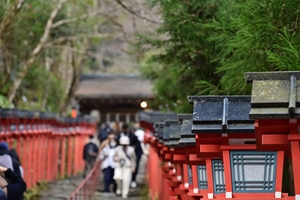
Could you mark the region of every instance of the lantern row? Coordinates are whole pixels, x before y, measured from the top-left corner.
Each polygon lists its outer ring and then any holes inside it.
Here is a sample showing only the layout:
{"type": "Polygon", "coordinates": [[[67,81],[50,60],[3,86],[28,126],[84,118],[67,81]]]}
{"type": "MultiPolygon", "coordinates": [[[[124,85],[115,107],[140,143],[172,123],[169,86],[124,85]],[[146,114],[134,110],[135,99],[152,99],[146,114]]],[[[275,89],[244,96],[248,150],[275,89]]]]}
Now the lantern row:
{"type": "Polygon", "coordinates": [[[96,122],[94,118],[88,116],[79,118],[68,118],[58,117],[58,115],[53,113],[40,112],[12,109],[0,109],[0,140],[8,143],[10,149],[16,149],[17,152],[20,158],[21,164],[24,170],[24,177],[23,177],[27,184],[27,188],[35,187],[38,182],[50,181],[67,176],[74,175],[83,170],[84,166],[82,159],[82,155],[83,147],[87,140],[90,134],[94,134],[96,122]]]}
{"type": "Polygon", "coordinates": [[[193,106],[193,113],[187,114],[162,113],[160,118],[158,113],[145,112],[140,115],[141,125],[147,129],[146,140],[150,145],[149,172],[149,180],[150,196],[159,196],[159,199],[265,199],[300,199],[300,150],[299,146],[300,134],[300,114],[300,72],[270,72],[258,73],[245,73],[245,80],[252,83],[252,96],[189,96],[188,100],[193,106]],[[160,174],[164,177],[161,181],[153,174],[160,174]],[[161,169],[157,168],[157,162],[163,164],[161,169]]]}

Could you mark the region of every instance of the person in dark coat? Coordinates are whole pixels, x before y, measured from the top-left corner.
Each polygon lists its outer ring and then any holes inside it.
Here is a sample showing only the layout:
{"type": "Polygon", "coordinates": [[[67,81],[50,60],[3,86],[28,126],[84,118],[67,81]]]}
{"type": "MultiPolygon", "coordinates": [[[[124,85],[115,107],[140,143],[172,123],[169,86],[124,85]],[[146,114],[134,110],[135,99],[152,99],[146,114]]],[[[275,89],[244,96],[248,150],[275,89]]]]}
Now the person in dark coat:
{"type": "Polygon", "coordinates": [[[84,179],[90,169],[92,169],[96,161],[98,154],[98,148],[96,144],[92,141],[94,137],[94,135],[90,135],[89,137],[90,141],[84,146],[83,157],[83,158],[85,162],[85,167],[83,175],[84,179]]]}
{"type": "Polygon", "coordinates": [[[6,142],[0,142],[0,165],[4,167],[12,169],[14,172],[21,176],[20,166],[18,160],[17,160],[11,155],[9,150],[8,145],[6,142]]]}
{"type": "Polygon", "coordinates": [[[0,189],[0,200],[7,200],[7,195],[6,195],[4,190],[1,188],[0,189]]]}
{"type": "Polygon", "coordinates": [[[9,168],[7,168],[0,166],[0,173],[4,174],[5,177],[8,181],[7,185],[3,188],[1,190],[0,194],[0,198],[5,199],[5,197],[3,194],[4,191],[5,196],[6,194],[7,200],[21,200],[23,199],[23,195],[26,190],[27,185],[26,184],[22,177],[17,174],[14,172],[9,168]]]}
{"type": "Polygon", "coordinates": [[[107,139],[110,132],[112,131],[109,125],[107,123],[102,125],[100,130],[98,134],[98,139],[100,143],[100,144],[107,139]]]}

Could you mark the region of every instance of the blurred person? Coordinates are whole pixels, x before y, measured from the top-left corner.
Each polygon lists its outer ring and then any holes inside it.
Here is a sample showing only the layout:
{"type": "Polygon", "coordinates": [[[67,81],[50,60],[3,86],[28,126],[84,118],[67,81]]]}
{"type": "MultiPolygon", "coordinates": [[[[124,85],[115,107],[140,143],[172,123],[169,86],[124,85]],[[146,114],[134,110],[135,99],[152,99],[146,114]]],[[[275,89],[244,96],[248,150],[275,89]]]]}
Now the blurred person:
{"type": "Polygon", "coordinates": [[[137,136],[135,134],[136,129],[134,127],[130,128],[129,129],[129,125],[126,123],[125,122],[122,126],[122,131],[119,136],[120,137],[124,136],[128,136],[130,140],[130,146],[132,146],[134,148],[136,156],[136,167],[132,175],[131,186],[132,188],[136,188],[137,186],[136,178],[138,171],[139,164],[141,157],[143,153],[143,152],[140,141],[139,141],[137,136]]]}
{"type": "Polygon", "coordinates": [[[99,158],[101,161],[101,170],[103,171],[104,177],[104,193],[110,193],[110,187],[112,183],[113,185],[113,192],[115,193],[117,189],[116,183],[115,182],[113,178],[114,174],[115,163],[113,159],[114,153],[115,153],[115,149],[117,144],[114,133],[112,132],[110,132],[108,136],[107,143],[100,152],[99,158]]]}
{"type": "Polygon", "coordinates": [[[17,153],[15,149],[9,149],[8,152],[9,155],[11,156],[13,165],[13,171],[22,177],[23,177],[24,173],[23,168],[21,164],[21,162],[17,153]]]}
{"type": "MultiPolygon", "coordinates": [[[[134,123],[135,131],[134,133],[137,137],[140,143],[141,148],[142,152],[143,153],[137,152],[136,151],[137,159],[137,164],[135,172],[133,175],[133,179],[131,185],[133,188],[137,186],[136,181],[136,177],[138,173],[140,165],[140,162],[143,155],[144,155],[144,159],[146,159],[145,162],[147,159],[147,157],[149,153],[149,144],[145,144],[144,142],[145,132],[142,128],[141,129],[139,123],[134,123]]],[[[144,164],[143,167],[145,167],[144,164]]]]}
{"type": "Polygon", "coordinates": [[[134,141],[132,146],[134,147],[136,156],[136,166],[134,171],[132,175],[131,186],[132,188],[136,188],[137,187],[137,183],[136,179],[138,172],[139,168],[139,164],[142,156],[143,154],[142,144],[140,140],[140,139],[144,137],[144,131],[135,127],[133,127],[130,131],[133,136],[134,134],[134,141]]]}
{"type": "Polygon", "coordinates": [[[4,167],[0,166],[0,173],[3,178],[4,175],[5,179],[1,178],[0,197],[1,200],[21,200],[23,199],[23,195],[26,190],[26,184],[22,177],[17,174],[14,172],[9,168],[4,167]]]}
{"type": "Polygon", "coordinates": [[[106,123],[102,125],[98,134],[98,139],[100,143],[100,144],[107,139],[108,136],[111,131],[111,129],[109,125],[109,124],[106,123]]]}
{"type": "Polygon", "coordinates": [[[93,167],[96,161],[98,154],[98,149],[97,145],[93,142],[94,135],[90,135],[89,137],[89,141],[86,145],[85,143],[83,154],[83,158],[85,162],[85,166],[83,174],[83,178],[85,178],[87,174],[93,167]]]}
{"type": "Polygon", "coordinates": [[[148,156],[149,152],[149,144],[144,143],[145,133],[145,131],[141,128],[140,127],[139,123],[135,123],[134,128],[135,126],[136,132],[135,130],[135,134],[140,142],[142,148],[143,154],[143,155],[148,156]]]}
{"type": "Polygon", "coordinates": [[[129,193],[130,185],[132,177],[132,173],[134,173],[136,165],[136,157],[134,148],[130,146],[130,140],[128,136],[124,135],[120,137],[119,142],[120,146],[117,146],[113,158],[116,163],[115,164],[115,169],[114,178],[117,184],[117,189],[116,193],[119,195],[121,194],[123,198],[127,198],[129,193]]]}
{"type": "Polygon", "coordinates": [[[9,151],[8,144],[5,142],[1,141],[0,144],[0,166],[2,166],[6,168],[11,168],[9,169],[14,170],[13,165],[12,157],[9,155],[9,151]]]}
{"type": "Polygon", "coordinates": [[[135,145],[138,141],[137,137],[135,136],[129,128],[129,125],[126,123],[125,122],[122,126],[122,129],[118,136],[118,140],[123,136],[128,136],[130,141],[130,146],[135,146],[135,145]]]}

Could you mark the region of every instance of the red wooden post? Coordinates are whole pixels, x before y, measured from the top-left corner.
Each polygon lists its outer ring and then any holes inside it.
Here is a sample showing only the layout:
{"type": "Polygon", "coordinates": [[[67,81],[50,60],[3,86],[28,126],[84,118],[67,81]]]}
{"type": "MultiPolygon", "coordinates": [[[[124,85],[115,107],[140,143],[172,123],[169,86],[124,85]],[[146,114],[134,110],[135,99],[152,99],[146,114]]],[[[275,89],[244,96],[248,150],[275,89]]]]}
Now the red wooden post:
{"type": "Polygon", "coordinates": [[[57,141],[56,156],[57,163],[56,170],[56,179],[59,178],[60,173],[61,161],[61,156],[60,158],[61,154],[61,150],[60,152],[61,148],[61,135],[57,135],[57,141]]]}
{"type": "Polygon", "coordinates": [[[82,167],[83,160],[82,157],[83,146],[83,142],[85,142],[85,135],[81,133],[79,136],[79,146],[78,161],[78,170],[79,172],[83,170],[82,167]]]}
{"type": "Polygon", "coordinates": [[[48,149],[47,154],[48,155],[47,158],[48,158],[47,161],[46,165],[47,169],[47,181],[51,181],[52,179],[51,175],[52,176],[51,172],[52,174],[52,167],[51,162],[52,164],[51,160],[52,162],[52,135],[53,134],[49,135],[48,140],[47,151],[48,149]]]}
{"type": "Polygon", "coordinates": [[[56,132],[53,136],[53,143],[52,152],[53,150],[52,159],[52,166],[53,164],[52,173],[52,180],[55,180],[57,175],[57,169],[58,165],[57,167],[58,162],[57,157],[57,136],[56,132]]]}
{"type": "Polygon", "coordinates": [[[28,138],[28,133],[25,135],[24,136],[21,151],[22,152],[21,155],[21,160],[24,173],[23,177],[26,183],[28,184],[28,179],[29,175],[28,170],[29,172],[28,167],[29,163],[28,165],[29,160],[28,157],[28,152],[29,152],[27,143],[28,141],[27,136],[28,138]]]}
{"type": "Polygon", "coordinates": [[[183,182],[184,186],[183,184],[184,188],[188,189],[189,188],[190,188],[188,177],[188,165],[187,164],[183,164],[183,182]]]}
{"type": "Polygon", "coordinates": [[[213,181],[214,183],[213,178],[212,164],[212,160],[210,159],[206,159],[207,176],[208,186],[208,190],[207,188],[208,194],[207,198],[213,198],[214,196],[214,190],[213,181]]]}
{"type": "Polygon", "coordinates": [[[39,159],[39,167],[38,165],[39,169],[38,168],[39,172],[39,175],[38,180],[40,181],[44,181],[44,177],[45,157],[46,157],[45,152],[45,139],[44,141],[45,135],[47,133],[44,133],[40,136],[39,141],[39,156],[38,161],[39,159]]]}
{"type": "Polygon", "coordinates": [[[67,174],[68,176],[72,175],[72,162],[73,158],[72,160],[74,154],[73,149],[73,135],[72,137],[71,133],[69,133],[68,138],[68,174],[67,174]]]}
{"type": "Polygon", "coordinates": [[[77,146],[77,137],[75,133],[74,137],[74,141],[73,145],[74,144],[73,148],[74,152],[73,150],[74,154],[73,155],[73,160],[72,164],[73,168],[72,175],[76,175],[77,171],[77,159],[78,149],[76,148],[77,146]]]}
{"type": "Polygon", "coordinates": [[[28,134],[28,136],[26,138],[26,143],[27,147],[26,148],[28,159],[26,161],[26,165],[27,163],[25,170],[27,180],[26,179],[27,187],[30,188],[31,188],[32,184],[32,166],[33,162],[32,157],[32,143],[30,134],[28,134]]]}
{"type": "Polygon", "coordinates": [[[18,154],[21,161],[21,164],[23,164],[22,159],[21,159],[23,155],[21,149],[22,149],[22,145],[24,138],[23,134],[22,136],[19,137],[16,148],[17,154],[18,154]]]}
{"type": "Polygon", "coordinates": [[[53,160],[53,180],[57,179],[58,177],[58,161],[59,145],[59,138],[60,136],[56,133],[54,136],[54,142],[53,153],[54,151],[53,160]]]}
{"type": "Polygon", "coordinates": [[[300,177],[300,156],[299,141],[290,141],[291,148],[292,160],[293,173],[294,179],[294,185],[295,195],[299,195],[300,197],[300,179],[297,177],[300,177]]]}
{"type": "Polygon", "coordinates": [[[66,135],[64,134],[61,138],[61,163],[60,174],[63,179],[65,176],[65,170],[66,154],[66,135]]]}
{"type": "Polygon", "coordinates": [[[223,150],[223,158],[224,170],[224,174],[226,189],[226,193],[231,194],[232,197],[232,191],[233,193],[232,186],[231,170],[230,159],[230,155],[229,150],[223,150]]]}
{"type": "Polygon", "coordinates": [[[196,165],[192,165],[191,167],[193,180],[192,183],[193,187],[192,185],[193,193],[197,194],[199,192],[198,185],[198,178],[197,167],[196,165]]]}
{"type": "Polygon", "coordinates": [[[32,185],[33,187],[36,186],[37,176],[38,175],[37,172],[38,171],[37,164],[40,161],[37,161],[37,136],[35,135],[33,135],[32,140],[32,153],[33,151],[32,162],[33,162],[32,165],[31,173],[32,177],[32,185]]]}
{"type": "Polygon", "coordinates": [[[43,142],[44,150],[44,155],[42,161],[44,161],[43,168],[42,167],[43,171],[43,180],[45,181],[47,180],[48,168],[47,170],[48,164],[47,166],[48,162],[48,151],[49,145],[48,147],[49,143],[49,137],[51,133],[48,133],[48,134],[44,136],[43,142]]]}

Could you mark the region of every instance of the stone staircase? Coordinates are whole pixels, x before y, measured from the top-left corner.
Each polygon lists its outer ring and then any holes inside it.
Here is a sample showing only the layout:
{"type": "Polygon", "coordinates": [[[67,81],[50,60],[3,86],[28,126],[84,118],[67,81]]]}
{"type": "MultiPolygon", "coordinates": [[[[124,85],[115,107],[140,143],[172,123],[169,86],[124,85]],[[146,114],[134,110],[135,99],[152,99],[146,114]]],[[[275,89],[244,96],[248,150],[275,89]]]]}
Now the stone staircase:
{"type": "MultiPolygon", "coordinates": [[[[76,177],[71,177],[69,178],[48,183],[48,187],[46,190],[42,191],[40,195],[39,200],[67,200],[71,194],[73,192],[83,179],[82,176],[74,176],[76,177]]],[[[137,188],[131,188],[129,194],[128,199],[133,200],[147,200],[147,186],[145,182],[145,168],[146,158],[142,157],[140,164],[139,172],[137,176],[137,180],[138,186],[137,188]]],[[[101,174],[98,187],[93,199],[91,200],[121,200],[122,198],[121,197],[114,194],[107,195],[102,192],[104,187],[103,178],[102,172],[101,174]]]]}

